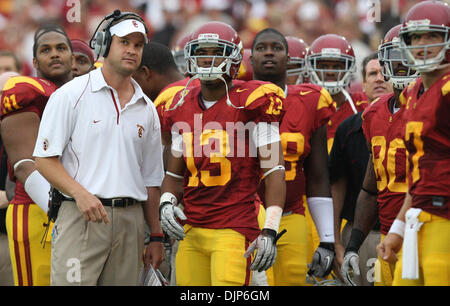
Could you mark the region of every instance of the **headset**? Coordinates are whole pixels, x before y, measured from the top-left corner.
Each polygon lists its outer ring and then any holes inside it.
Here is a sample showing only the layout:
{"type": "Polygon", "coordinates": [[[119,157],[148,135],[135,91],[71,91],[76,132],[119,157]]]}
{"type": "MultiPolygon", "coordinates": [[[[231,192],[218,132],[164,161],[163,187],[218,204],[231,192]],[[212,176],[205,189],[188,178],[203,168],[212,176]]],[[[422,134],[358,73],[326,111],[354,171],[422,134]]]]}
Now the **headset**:
{"type": "Polygon", "coordinates": [[[123,12],[123,13],[119,10],[115,10],[114,12],[106,16],[100,23],[97,27],[92,37],[89,42],[90,48],[94,50],[95,55],[97,56],[97,61],[99,57],[107,57],[111,45],[112,39],[110,31],[113,22],[124,18],[128,16],[132,16],[139,21],[141,21],[145,28],[146,34],[150,33],[143,18],[135,13],[131,12],[123,12]],[[110,19],[111,19],[103,30],[99,32],[98,30],[103,23],[110,19]]]}

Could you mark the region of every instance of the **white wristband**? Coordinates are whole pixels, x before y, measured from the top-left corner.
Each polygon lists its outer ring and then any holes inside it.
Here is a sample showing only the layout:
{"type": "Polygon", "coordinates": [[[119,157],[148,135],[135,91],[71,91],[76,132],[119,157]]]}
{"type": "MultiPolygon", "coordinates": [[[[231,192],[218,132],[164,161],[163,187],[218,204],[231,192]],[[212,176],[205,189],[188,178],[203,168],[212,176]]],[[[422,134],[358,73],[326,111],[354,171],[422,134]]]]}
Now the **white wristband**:
{"type": "Polygon", "coordinates": [[[307,200],[309,210],[320,238],[320,242],[327,242],[334,243],[334,223],[333,202],[332,198],[326,197],[308,197],[307,200]]]}
{"type": "Polygon", "coordinates": [[[32,159],[23,159],[21,160],[16,162],[13,167],[14,172],[16,171],[19,165],[25,162],[30,162],[34,163],[36,162],[32,159]]]}
{"type": "Polygon", "coordinates": [[[398,219],[395,219],[390,228],[389,233],[393,233],[398,235],[402,237],[402,238],[404,237],[405,227],[405,222],[402,221],[398,219]]]}
{"type": "Polygon", "coordinates": [[[277,234],[278,232],[280,223],[283,210],[280,206],[275,205],[271,205],[273,206],[269,206],[266,210],[266,214],[265,221],[263,228],[268,228],[274,230],[277,234]]]}
{"type": "Polygon", "coordinates": [[[172,172],[168,171],[166,171],[166,174],[173,177],[177,179],[184,179],[184,176],[178,175],[172,172]]]}
{"type": "Polygon", "coordinates": [[[161,195],[160,200],[160,205],[165,202],[169,202],[173,204],[173,205],[177,205],[177,199],[173,194],[169,192],[165,192],[165,193],[161,195]]]}
{"type": "Polygon", "coordinates": [[[270,174],[275,171],[276,171],[280,170],[285,171],[285,167],[282,165],[278,165],[274,167],[263,174],[263,178],[265,178],[270,174]]]}
{"type": "Polygon", "coordinates": [[[28,177],[25,182],[24,187],[25,190],[29,196],[39,207],[43,209],[46,214],[48,212],[49,198],[50,185],[44,177],[35,169],[28,177]]]}

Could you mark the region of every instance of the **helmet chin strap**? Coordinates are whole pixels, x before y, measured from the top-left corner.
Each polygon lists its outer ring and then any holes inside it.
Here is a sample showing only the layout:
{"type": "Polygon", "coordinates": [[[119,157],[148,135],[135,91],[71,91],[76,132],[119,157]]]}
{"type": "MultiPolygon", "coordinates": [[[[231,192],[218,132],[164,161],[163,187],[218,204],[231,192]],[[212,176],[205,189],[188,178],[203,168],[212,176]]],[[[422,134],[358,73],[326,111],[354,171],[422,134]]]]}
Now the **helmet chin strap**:
{"type": "Polygon", "coordinates": [[[199,76],[198,74],[194,74],[189,80],[185,86],[181,94],[181,98],[173,108],[167,109],[169,110],[173,110],[180,106],[184,103],[184,97],[185,97],[187,93],[186,90],[191,82],[198,78],[199,76]]]}
{"type": "Polygon", "coordinates": [[[223,77],[223,75],[221,75],[217,78],[223,81],[225,83],[226,91],[227,100],[226,101],[227,105],[236,109],[240,109],[244,108],[244,106],[240,106],[238,107],[234,105],[231,101],[229,97],[228,89],[228,85],[226,81],[223,77]]]}
{"type": "Polygon", "coordinates": [[[356,113],[357,115],[357,111],[352,99],[349,93],[344,89],[342,89],[341,92],[343,93],[351,107],[355,115],[356,113]]]}
{"type": "Polygon", "coordinates": [[[295,84],[295,85],[302,84],[303,82],[303,75],[304,74],[300,73],[297,78],[295,84]]]}

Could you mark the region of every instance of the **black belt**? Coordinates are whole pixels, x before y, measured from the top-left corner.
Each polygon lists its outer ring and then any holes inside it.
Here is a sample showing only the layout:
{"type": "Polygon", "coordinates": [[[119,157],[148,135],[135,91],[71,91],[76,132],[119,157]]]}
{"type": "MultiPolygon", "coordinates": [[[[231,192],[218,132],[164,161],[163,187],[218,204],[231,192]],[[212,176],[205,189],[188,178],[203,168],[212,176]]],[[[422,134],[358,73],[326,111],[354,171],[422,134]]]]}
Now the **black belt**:
{"type": "MultiPolygon", "coordinates": [[[[99,198],[99,199],[104,206],[117,207],[125,207],[137,204],[139,203],[139,201],[135,199],[131,198],[117,198],[107,199],[99,198]]],[[[71,198],[64,197],[64,200],[67,201],[75,201],[75,199],[71,198]]]]}

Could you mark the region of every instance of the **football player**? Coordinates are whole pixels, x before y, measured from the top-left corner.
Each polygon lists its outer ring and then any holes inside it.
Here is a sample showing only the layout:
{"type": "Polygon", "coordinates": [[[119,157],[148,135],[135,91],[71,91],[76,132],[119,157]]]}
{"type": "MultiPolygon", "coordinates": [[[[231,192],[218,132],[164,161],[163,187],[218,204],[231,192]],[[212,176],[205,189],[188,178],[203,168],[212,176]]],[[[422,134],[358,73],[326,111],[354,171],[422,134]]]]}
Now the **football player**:
{"type": "MultiPolygon", "coordinates": [[[[350,116],[341,123],[336,131],[332,149],[330,153],[329,165],[330,173],[331,189],[333,197],[335,226],[335,241],[336,259],[337,265],[336,270],[340,269],[343,261],[345,250],[344,246],[350,237],[352,224],[354,219],[354,212],[357,198],[360,192],[367,166],[369,156],[369,152],[364,134],[362,130],[362,111],[350,116]]],[[[365,57],[362,62],[362,87],[367,96],[369,103],[371,103],[382,95],[392,92],[392,86],[384,79],[378,57],[377,53],[375,52],[365,57]]],[[[364,271],[371,265],[366,262],[376,257],[375,249],[380,237],[379,224],[377,223],[370,234],[361,252],[365,257],[362,264],[364,271]]],[[[374,283],[363,277],[359,279],[358,283],[364,285],[370,285],[374,283]]]]}
{"type": "Polygon", "coordinates": [[[290,36],[286,36],[286,40],[288,44],[289,61],[287,67],[287,78],[286,83],[289,85],[293,85],[305,83],[309,83],[309,75],[307,69],[305,60],[307,52],[308,47],[306,43],[301,39],[296,37],[290,36]]]}
{"type": "Polygon", "coordinates": [[[7,228],[15,285],[50,285],[50,243],[41,244],[46,227],[50,185],[36,169],[32,155],[39,127],[40,119],[48,99],[55,90],[72,78],[72,46],[63,28],[55,25],[44,25],[36,31],[34,38],[33,55],[33,65],[37,71],[38,77],[19,76],[10,78],[4,86],[1,99],[1,134],[8,156],[11,167],[12,175],[16,180],[15,195],[9,206],[7,214],[7,228]]]}
{"type": "MultiPolygon", "coordinates": [[[[311,271],[315,276],[324,277],[330,272],[334,256],[333,237],[333,227],[327,225],[333,223],[333,212],[327,167],[326,134],[325,124],[335,111],[330,94],[324,89],[319,86],[311,84],[297,85],[287,85],[287,76],[286,72],[289,61],[287,39],[275,29],[269,28],[259,32],[253,42],[251,60],[255,79],[272,82],[284,90],[286,97],[285,105],[286,111],[280,127],[280,134],[286,169],[286,201],[280,226],[287,230],[286,234],[281,238],[277,247],[277,258],[273,268],[275,285],[305,285],[307,269],[306,244],[305,202],[307,198],[320,235],[320,244],[317,250],[312,263],[311,271]],[[326,259],[328,255],[330,260],[327,265],[326,259]]],[[[259,189],[259,195],[265,203],[265,187],[263,183],[259,189]]]]}
{"type": "MultiPolygon", "coordinates": [[[[6,226],[6,215],[9,202],[13,196],[15,184],[11,182],[10,178],[8,176],[7,156],[0,136],[0,180],[1,184],[0,191],[0,286],[13,286],[14,284],[13,274],[6,226]]],[[[9,78],[19,75],[18,70],[16,71],[8,71],[0,74],[0,96],[3,87],[9,78]]],[[[0,64],[1,66],[1,59],[0,64]]]]}
{"type": "Polygon", "coordinates": [[[236,79],[239,80],[248,81],[253,80],[253,69],[250,60],[251,53],[251,49],[250,49],[245,48],[243,52],[243,58],[236,79]]]}
{"type": "Polygon", "coordinates": [[[73,77],[76,77],[87,73],[93,69],[95,69],[94,64],[95,60],[94,57],[94,53],[92,49],[84,41],[77,39],[72,39],[71,42],[73,50],[74,58],[72,67],[72,71],[73,77]]]}
{"type": "Polygon", "coordinates": [[[219,22],[209,22],[197,28],[185,48],[188,60],[188,73],[199,79],[202,86],[187,88],[176,95],[169,109],[165,109],[164,118],[172,132],[172,151],[162,189],[160,212],[163,229],[174,238],[181,240],[176,258],[176,277],[178,285],[249,285],[252,270],[263,271],[271,267],[276,257],[276,240],[285,198],[284,165],[278,129],[278,124],[283,114],[284,95],[282,90],[273,84],[257,81],[242,82],[233,86],[232,79],[236,77],[242,58],[242,44],[236,31],[229,25],[219,22]],[[266,216],[263,230],[259,229],[255,204],[255,197],[261,171],[264,175],[266,187],[266,216]],[[184,212],[175,206],[179,201],[183,191],[184,212]]]}
{"type": "MultiPolygon", "coordinates": [[[[363,110],[368,104],[366,95],[360,92],[351,95],[345,90],[351,80],[352,75],[356,70],[355,64],[356,60],[352,46],[344,37],[333,34],[327,34],[319,37],[313,41],[308,50],[306,57],[307,70],[310,77],[310,82],[323,87],[330,93],[333,100],[336,111],[331,117],[327,124],[327,150],[329,155],[331,150],[336,130],[339,125],[343,120],[351,115],[363,110]]],[[[305,214],[307,226],[308,252],[307,250],[308,262],[312,259],[313,254],[319,243],[319,237],[310,213],[307,205],[305,214]]]]}
{"type": "Polygon", "coordinates": [[[446,3],[438,1],[424,1],[412,6],[406,15],[399,33],[399,40],[405,66],[412,68],[420,73],[420,77],[403,91],[400,97],[403,106],[404,134],[404,141],[408,155],[408,187],[405,200],[385,239],[376,247],[380,258],[391,263],[397,262],[394,273],[393,285],[404,285],[406,280],[407,284],[422,285],[450,285],[450,270],[449,266],[450,256],[450,215],[449,211],[450,199],[450,123],[448,119],[450,114],[450,63],[450,8],[446,3]],[[397,253],[402,249],[402,253],[398,261],[397,253]]]}
{"type": "MultiPolygon", "coordinates": [[[[186,82],[183,74],[179,72],[171,52],[167,46],[156,42],[149,42],[144,48],[142,61],[138,70],[133,74],[133,78],[138,82],[143,89],[145,94],[153,101],[156,101],[160,93],[165,91],[166,87],[169,85],[173,88],[173,83],[178,82],[183,80],[177,88],[180,89],[184,88],[186,82]]],[[[159,108],[158,112],[161,120],[160,108],[159,108]]]]}
{"type": "Polygon", "coordinates": [[[334,135],[338,126],[343,120],[351,115],[363,110],[368,105],[366,96],[362,93],[357,93],[350,95],[345,89],[350,83],[352,75],[356,70],[355,63],[355,55],[352,46],[344,37],[334,34],[327,34],[319,37],[311,44],[307,54],[307,60],[308,70],[311,76],[310,81],[325,88],[331,94],[337,110],[328,123],[327,130],[327,143],[328,153],[331,151],[334,135]]]}
{"type": "MultiPolygon", "coordinates": [[[[354,220],[350,238],[345,251],[341,270],[345,280],[350,285],[354,285],[355,281],[351,278],[351,271],[356,275],[360,274],[358,250],[375,223],[378,215],[380,222],[381,239],[384,239],[402,204],[407,190],[406,171],[406,153],[402,138],[404,126],[401,116],[404,110],[400,108],[399,96],[401,92],[417,75],[415,71],[402,65],[400,50],[398,44],[398,35],[401,25],[397,25],[387,32],[382,43],[379,47],[378,56],[383,75],[393,85],[393,92],[382,96],[373,102],[363,113],[363,130],[366,137],[370,154],[364,182],[356,204],[354,220]]],[[[379,260],[379,265],[375,270],[375,285],[392,285],[393,273],[395,266],[379,260]]]]}
{"type": "Polygon", "coordinates": [[[190,39],[191,37],[191,33],[188,33],[183,35],[177,40],[175,45],[171,52],[174,58],[175,63],[178,69],[181,74],[186,75],[186,62],[184,50],[185,46],[190,39]]]}

